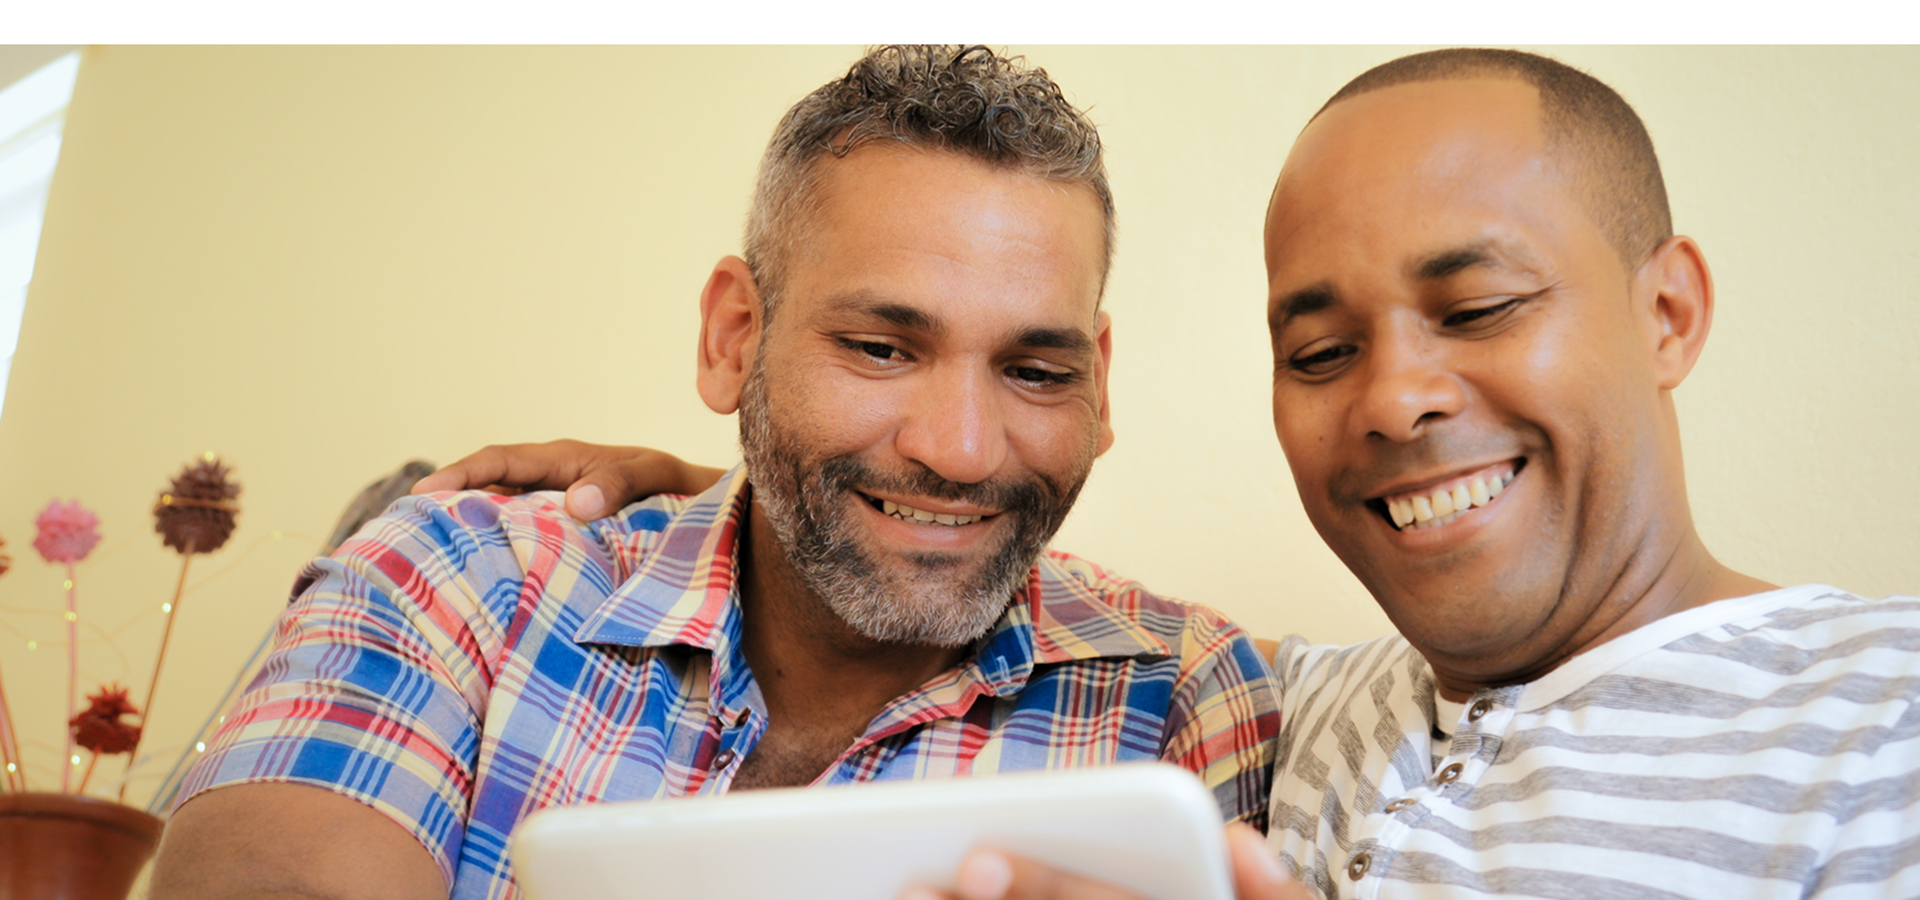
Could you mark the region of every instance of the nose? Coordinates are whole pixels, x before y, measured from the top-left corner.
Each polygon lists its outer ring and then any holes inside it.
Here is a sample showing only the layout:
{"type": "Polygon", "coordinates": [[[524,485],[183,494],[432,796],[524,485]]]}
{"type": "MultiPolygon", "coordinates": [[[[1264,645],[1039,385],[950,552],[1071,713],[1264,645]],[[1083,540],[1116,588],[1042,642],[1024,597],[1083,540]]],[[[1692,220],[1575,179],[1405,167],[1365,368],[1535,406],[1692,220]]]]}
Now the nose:
{"type": "Polygon", "coordinates": [[[958,366],[942,366],[929,373],[920,390],[916,392],[896,435],[896,448],[903,457],[920,463],[948,481],[971,484],[988,480],[1006,464],[1009,452],[1006,423],[995,381],[990,374],[970,371],[958,366]]]}
{"type": "Polygon", "coordinates": [[[1434,425],[1460,413],[1467,404],[1467,391],[1460,377],[1445,365],[1444,356],[1424,340],[1405,338],[1391,338],[1375,342],[1366,361],[1357,423],[1369,436],[1402,443],[1419,439],[1434,425]]]}

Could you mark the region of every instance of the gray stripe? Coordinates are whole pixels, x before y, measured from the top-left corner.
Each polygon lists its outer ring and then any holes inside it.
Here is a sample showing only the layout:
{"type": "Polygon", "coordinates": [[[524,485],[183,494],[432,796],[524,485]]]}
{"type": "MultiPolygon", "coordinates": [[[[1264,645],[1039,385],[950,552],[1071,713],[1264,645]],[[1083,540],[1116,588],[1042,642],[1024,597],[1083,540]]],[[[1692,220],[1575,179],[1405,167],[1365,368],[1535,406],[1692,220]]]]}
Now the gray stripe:
{"type": "Polygon", "coordinates": [[[1867,705],[1910,699],[1920,695],[1920,676],[1886,677],[1849,672],[1824,681],[1785,685],[1764,697],[1754,698],[1660,680],[1625,676],[1601,676],[1553,705],[1556,710],[1579,710],[1590,706],[1717,719],[1732,718],[1757,708],[1797,708],[1821,699],[1831,698],[1867,705]]]}
{"type": "Polygon", "coordinates": [[[1281,862],[1289,869],[1294,878],[1318,892],[1318,897],[1333,898],[1338,896],[1336,885],[1330,874],[1328,862],[1324,854],[1316,848],[1313,860],[1310,867],[1297,858],[1291,853],[1283,851],[1280,855],[1281,862]]]}
{"type": "Polygon", "coordinates": [[[1772,628],[1796,630],[1812,625],[1864,614],[1911,613],[1920,612],[1920,598],[1906,597],[1891,597],[1878,600],[1871,600],[1844,592],[1837,592],[1790,605],[1767,615],[1772,628]],[[1829,603],[1821,604],[1822,599],[1829,603]]]}
{"type": "Polygon", "coordinates": [[[1819,873],[1810,886],[1809,894],[1817,893],[1827,887],[1844,884],[1870,883],[1890,880],[1893,874],[1920,863],[1920,837],[1911,837],[1899,843],[1875,847],[1853,849],[1836,854],[1819,873]]]}
{"type": "Polygon", "coordinates": [[[1909,707],[1893,726],[1875,726],[1838,730],[1812,723],[1793,723],[1768,731],[1732,731],[1685,738],[1675,738],[1633,735],[1577,735],[1554,727],[1520,731],[1507,740],[1499,761],[1506,762],[1531,749],[1549,747],[1594,754],[1625,754],[1656,757],[1678,754],[1734,756],[1774,749],[1787,749],[1815,757],[1831,757],[1849,753],[1872,755],[1887,745],[1913,740],[1920,735],[1920,706],[1909,707]]]}
{"type": "Polygon", "coordinates": [[[1768,812],[1787,814],[1817,812],[1843,823],[1867,812],[1905,810],[1920,802],[1920,769],[1896,776],[1853,784],[1829,780],[1802,786],[1766,776],[1738,775],[1707,779],[1664,776],[1619,775],[1556,766],[1536,769],[1515,783],[1484,785],[1451,800],[1463,809],[1479,810],[1503,803],[1519,803],[1546,791],[1577,791],[1605,797],[1665,802],[1722,801],[1733,802],[1768,812]]]}
{"type": "Polygon", "coordinates": [[[1385,876],[1412,883],[1441,884],[1464,887],[1483,893],[1553,898],[1557,900],[1697,900],[1683,895],[1623,880],[1549,870],[1509,867],[1480,872],[1471,871],[1442,856],[1416,852],[1402,852],[1392,855],[1385,876]]]}
{"type": "Polygon", "coordinates": [[[1820,663],[1851,657],[1871,648],[1881,648],[1909,652],[1920,650],[1920,618],[1910,627],[1889,627],[1851,636],[1831,644],[1811,649],[1784,644],[1772,635],[1752,633],[1729,640],[1716,640],[1697,634],[1676,640],[1662,648],[1668,651],[1718,658],[1777,675],[1797,675],[1820,663]]]}
{"type": "Polygon", "coordinates": [[[1496,825],[1469,832],[1435,814],[1413,826],[1442,837],[1462,848],[1481,851],[1510,844],[1556,843],[1649,854],[1677,859],[1750,877],[1804,881],[1812,872],[1819,855],[1813,848],[1796,844],[1761,844],[1705,829],[1676,826],[1647,826],[1567,816],[1554,816],[1496,825]]]}

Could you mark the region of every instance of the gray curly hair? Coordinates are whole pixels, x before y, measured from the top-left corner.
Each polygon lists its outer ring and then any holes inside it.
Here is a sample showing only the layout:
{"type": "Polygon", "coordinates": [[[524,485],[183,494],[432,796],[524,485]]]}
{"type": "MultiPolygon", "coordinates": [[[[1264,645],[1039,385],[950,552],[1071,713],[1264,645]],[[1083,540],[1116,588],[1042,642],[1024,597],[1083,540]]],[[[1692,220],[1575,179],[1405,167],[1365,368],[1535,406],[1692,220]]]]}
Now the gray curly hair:
{"type": "Polygon", "coordinates": [[[1114,208],[1096,128],[1040,68],[1026,66],[1021,56],[1003,56],[983,46],[897,45],[871,49],[842,77],[822,86],[793,106],[779,123],[762,160],[745,234],[743,255],[760,289],[763,315],[769,318],[800,228],[795,226],[816,211],[819,159],[827,153],[841,159],[863,144],[882,140],[960,154],[990,165],[1053,181],[1087,186],[1098,199],[1105,227],[1102,290],[1115,244],[1114,208]]]}

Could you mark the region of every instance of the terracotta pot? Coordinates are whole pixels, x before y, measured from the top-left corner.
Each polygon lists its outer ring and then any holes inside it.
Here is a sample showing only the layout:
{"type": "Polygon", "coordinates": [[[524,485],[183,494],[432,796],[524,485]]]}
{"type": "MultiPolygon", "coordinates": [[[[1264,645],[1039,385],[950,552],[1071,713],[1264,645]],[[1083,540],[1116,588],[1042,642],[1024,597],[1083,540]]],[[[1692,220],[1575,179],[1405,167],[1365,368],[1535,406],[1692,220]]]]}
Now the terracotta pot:
{"type": "Polygon", "coordinates": [[[0,794],[0,900],[124,900],[147,859],[153,854],[162,830],[162,820],[133,807],[94,798],[58,793],[32,792],[0,794]]]}

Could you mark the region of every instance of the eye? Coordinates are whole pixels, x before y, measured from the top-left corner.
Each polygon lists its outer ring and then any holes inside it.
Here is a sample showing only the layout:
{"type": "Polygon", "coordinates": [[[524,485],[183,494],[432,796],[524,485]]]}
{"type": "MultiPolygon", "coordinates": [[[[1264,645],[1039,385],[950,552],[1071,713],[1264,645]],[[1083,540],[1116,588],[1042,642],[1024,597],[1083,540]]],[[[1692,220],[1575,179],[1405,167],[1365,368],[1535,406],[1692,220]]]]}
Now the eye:
{"type": "Polygon", "coordinates": [[[1460,310],[1447,315],[1442,321],[1443,328],[1470,329],[1488,327],[1498,322],[1531,296],[1509,298],[1489,305],[1460,310]]]}
{"type": "Polygon", "coordinates": [[[1079,374],[1072,371],[1057,371],[1032,365],[1013,365],[1004,370],[1010,379],[1033,386],[1044,388],[1059,388],[1076,383],[1079,379],[1079,374]]]}
{"type": "Polygon", "coordinates": [[[905,350],[885,342],[848,338],[838,338],[837,340],[844,348],[867,357],[876,362],[899,364],[908,360],[905,350]]]}
{"type": "Polygon", "coordinates": [[[1347,343],[1316,343],[1296,353],[1286,361],[1287,367],[1296,372],[1307,375],[1325,375],[1333,373],[1349,358],[1357,352],[1357,346],[1347,343]]]}

